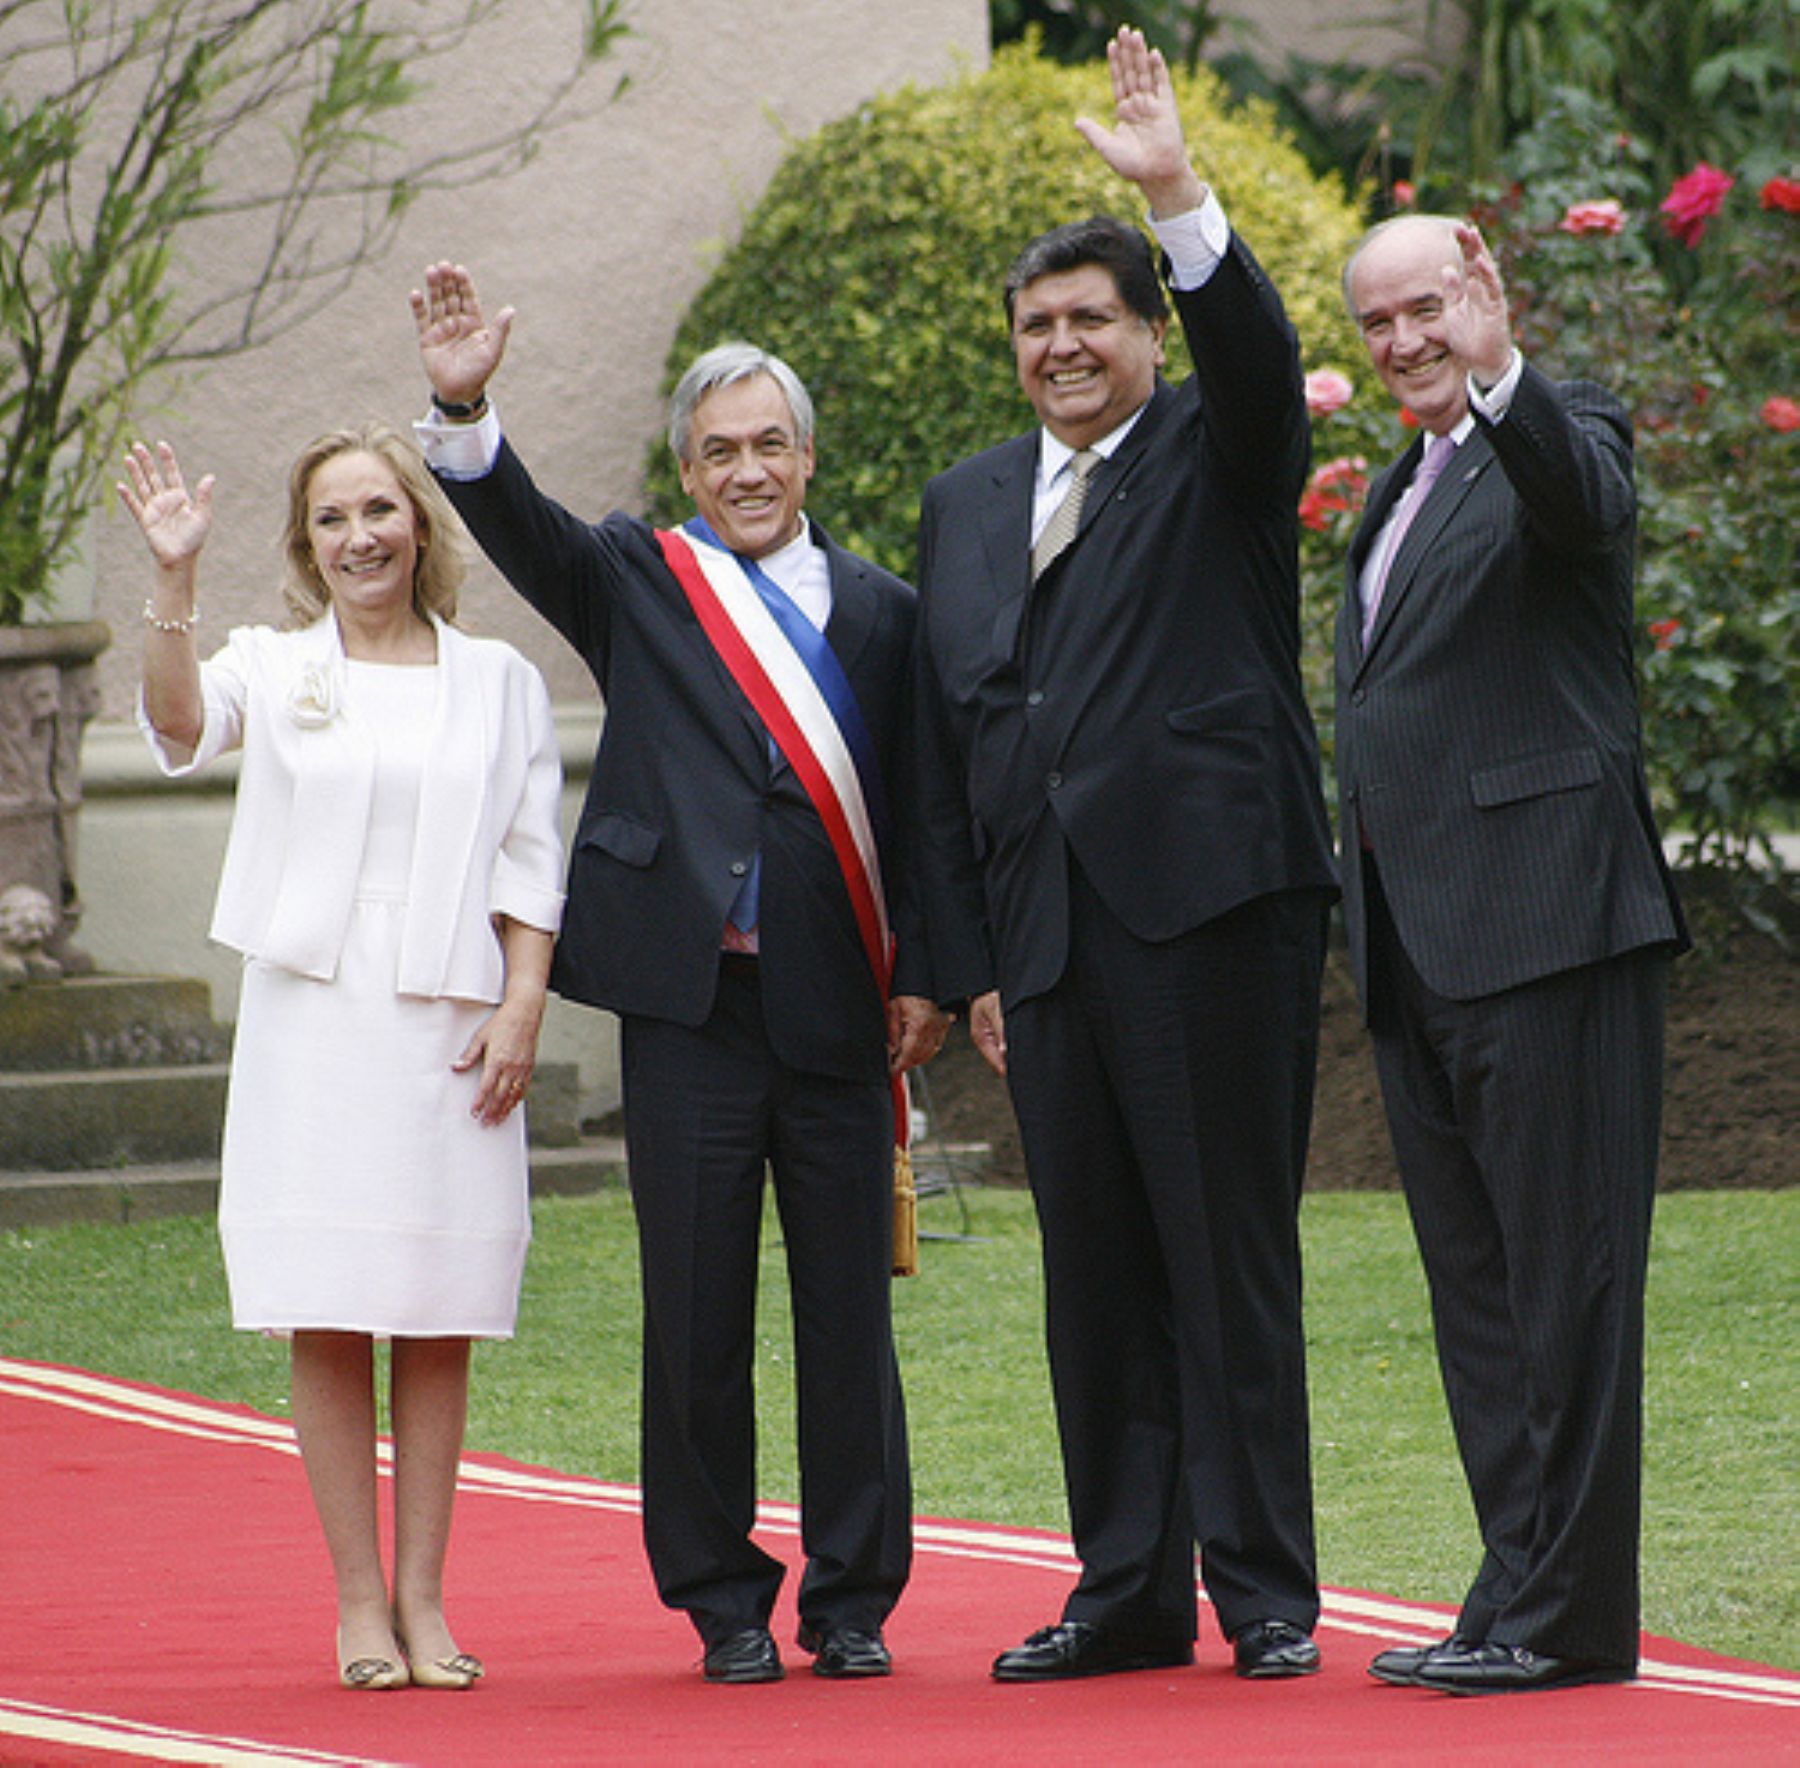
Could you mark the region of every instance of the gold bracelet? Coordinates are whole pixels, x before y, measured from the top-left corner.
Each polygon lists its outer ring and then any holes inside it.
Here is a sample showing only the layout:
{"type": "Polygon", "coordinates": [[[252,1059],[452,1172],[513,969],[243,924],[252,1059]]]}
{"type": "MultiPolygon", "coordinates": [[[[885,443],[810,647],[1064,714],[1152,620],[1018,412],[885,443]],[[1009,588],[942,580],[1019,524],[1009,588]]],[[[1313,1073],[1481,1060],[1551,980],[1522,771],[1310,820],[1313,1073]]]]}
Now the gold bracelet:
{"type": "Polygon", "coordinates": [[[186,618],[173,620],[159,618],[155,613],[152,598],[147,598],[143,608],[143,621],[154,630],[163,633],[181,635],[191,634],[197,626],[199,615],[197,604],[186,618]]]}

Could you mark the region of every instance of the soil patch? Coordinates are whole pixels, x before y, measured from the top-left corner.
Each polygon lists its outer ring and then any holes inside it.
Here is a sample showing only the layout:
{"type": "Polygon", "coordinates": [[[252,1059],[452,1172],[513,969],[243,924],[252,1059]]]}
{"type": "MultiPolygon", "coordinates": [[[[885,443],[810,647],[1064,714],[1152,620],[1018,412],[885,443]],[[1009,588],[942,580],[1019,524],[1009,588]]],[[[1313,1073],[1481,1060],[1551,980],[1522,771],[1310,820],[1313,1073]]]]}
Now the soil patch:
{"type": "MultiPolygon", "coordinates": [[[[1719,908],[1702,909],[1699,948],[1673,966],[1669,1008],[1661,1184],[1664,1189],[1774,1188],[1800,1185],[1800,960],[1719,908]]],[[[1398,1185],[1370,1053],[1343,950],[1333,947],[1323,992],[1320,1060],[1308,1176],[1309,1189],[1394,1189],[1398,1185]]],[[[988,1182],[1023,1184],[1025,1170],[1005,1085],[988,1071],[959,1025],[926,1075],[934,1139],[991,1145],[988,1182]]]]}

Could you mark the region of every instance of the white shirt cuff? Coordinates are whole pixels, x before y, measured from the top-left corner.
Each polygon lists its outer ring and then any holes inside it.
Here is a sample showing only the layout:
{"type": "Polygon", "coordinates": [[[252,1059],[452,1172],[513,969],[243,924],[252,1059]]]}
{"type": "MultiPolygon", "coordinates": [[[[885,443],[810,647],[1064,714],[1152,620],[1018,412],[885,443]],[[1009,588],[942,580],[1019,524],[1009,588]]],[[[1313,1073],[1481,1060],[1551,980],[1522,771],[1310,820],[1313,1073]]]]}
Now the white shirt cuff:
{"type": "Polygon", "coordinates": [[[414,425],[415,437],[430,469],[450,480],[472,480],[484,477],[494,468],[503,434],[492,403],[475,423],[453,423],[434,408],[414,425]]]}
{"type": "Polygon", "coordinates": [[[1172,287],[1185,290],[1200,288],[1210,278],[1229,248],[1231,228],[1220,203],[1210,186],[1200,207],[1166,219],[1149,216],[1149,225],[1170,262],[1172,287]]]}
{"type": "Polygon", "coordinates": [[[1472,374],[1468,376],[1467,391],[1472,408],[1491,423],[1498,423],[1505,417],[1522,374],[1523,360],[1521,351],[1515,346],[1507,369],[1498,382],[1485,391],[1479,388],[1472,374]]]}

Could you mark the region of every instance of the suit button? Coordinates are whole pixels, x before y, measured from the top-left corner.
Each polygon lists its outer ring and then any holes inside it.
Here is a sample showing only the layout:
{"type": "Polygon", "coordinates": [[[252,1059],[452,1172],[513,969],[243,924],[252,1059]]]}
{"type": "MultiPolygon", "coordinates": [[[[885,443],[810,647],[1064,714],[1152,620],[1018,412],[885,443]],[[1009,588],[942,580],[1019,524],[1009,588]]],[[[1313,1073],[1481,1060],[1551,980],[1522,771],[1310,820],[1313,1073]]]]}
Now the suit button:
{"type": "Polygon", "coordinates": [[[1060,772],[1053,772],[1047,775],[1047,787],[1053,791],[1060,789],[1063,783],[1063,777],[1060,772]]]}
{"type": "Polygon", "coordinates": [[[1360,707],[1364,702],[1366,697],[1366,690],[1358,688],[1353,691],[1351,698],[1353,705],[1360,707]]]}
{"type": "Polygon", "coordinates": [[[749,868],[748,863],[744,861],[736,861],[730,865],[731,876],[740,877],[747,875],[749,868]]]}
{"type": "Polygon", "coordinates": [[[1036,708],[1042,704],[1045,696],[1041,690],[1033,690],[1027,693],[1025,700],[1027,707],[1036,708]]]}

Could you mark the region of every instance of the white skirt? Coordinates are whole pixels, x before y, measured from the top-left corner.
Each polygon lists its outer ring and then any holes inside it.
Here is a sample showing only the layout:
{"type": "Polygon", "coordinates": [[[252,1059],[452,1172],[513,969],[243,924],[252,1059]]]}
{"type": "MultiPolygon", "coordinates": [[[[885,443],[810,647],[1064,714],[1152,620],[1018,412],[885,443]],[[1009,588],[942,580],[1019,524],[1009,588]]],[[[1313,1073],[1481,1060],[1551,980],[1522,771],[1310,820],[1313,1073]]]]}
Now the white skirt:
{"type": "Polygon", "coordinates": [[[475,1002],[399,996],[394,989],[404,904],[364,898],[356,904],[336,979],[324,983],[250,959],[244,969],[223,1140],[220,1227],[235,1326],[250,1330],[336,1329],[386,1335],[507,1337],[513,1330],[530,1225],[524,1117],[520,1110],[488,1128],[471,1117],[481,1068],[455,1074],[450,1065],[493,1007],[475,1002]]]}

